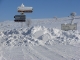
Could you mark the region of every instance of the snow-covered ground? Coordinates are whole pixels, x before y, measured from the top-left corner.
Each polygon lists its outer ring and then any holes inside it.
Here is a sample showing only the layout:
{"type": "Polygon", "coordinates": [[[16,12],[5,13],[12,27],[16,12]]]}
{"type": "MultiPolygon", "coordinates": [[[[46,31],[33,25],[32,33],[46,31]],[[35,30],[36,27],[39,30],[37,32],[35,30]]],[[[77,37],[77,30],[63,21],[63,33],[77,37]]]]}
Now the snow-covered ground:
{"type": "Polygon", "coordinates": [[[0,22],[0,60],[80,60],[80,27],[79,29],[80,25],[80,21],[79,23],[80,16],[76,16],[74,22],[78,24],[78,30],[72,31],[63,31],[59,28],[61,28],[61,24],[64,23],[70,23],[71,19],[70,17],[60,18],[57,19],[57,20],[53,18],[43,19],[32,19],[32,22],[30,27],[27,27],[26,23],[23,23],[23,27],[21,27],[21,23],[18,23],[11,21],[0,22]]]}

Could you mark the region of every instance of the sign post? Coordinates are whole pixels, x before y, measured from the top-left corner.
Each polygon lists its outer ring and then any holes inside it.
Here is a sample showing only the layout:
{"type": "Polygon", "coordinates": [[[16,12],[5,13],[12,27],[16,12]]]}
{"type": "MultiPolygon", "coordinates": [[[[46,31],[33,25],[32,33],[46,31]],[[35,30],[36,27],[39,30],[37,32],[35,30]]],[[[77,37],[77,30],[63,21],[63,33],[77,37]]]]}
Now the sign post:
{"type": "Polygon", "coordinates": [[[77,23],[73,23],[75,24],[61,24],[61,30],[67,31],[70,30],[77,30],[77,23]]]}
{"type": "Polygon", "coordinates": [[[75,11],[74,13],[73,11],[70,15],[72,18],[71,23],[65,24],[61,24],[61,30],[67,31],[70,30],[77,30],[77,23],[73,23],[74,18],[76,15],[75,11]]]}
{"type": "Polygon", "coordinates": [[[15,20],[13,21],[18,22],[25,22],[26,20],[26,16],[24,15],[16,15],[14,16],[15,20]]]}
{"type": "MultiPolygon", "coordinates": [[[[23,14],[26,13],[32,13],[33,11],[33,7],[26,7],[22,4],[19,8],[18,6],[18,13],[19,11],[20,15],[15,15],[14,18],[15,18],[14,22],[22,22],[20,23],[26,22],[26,15],[23,14]]],[[[22,25],[23,25],[23,24],[22,23],[22,25]]]]}

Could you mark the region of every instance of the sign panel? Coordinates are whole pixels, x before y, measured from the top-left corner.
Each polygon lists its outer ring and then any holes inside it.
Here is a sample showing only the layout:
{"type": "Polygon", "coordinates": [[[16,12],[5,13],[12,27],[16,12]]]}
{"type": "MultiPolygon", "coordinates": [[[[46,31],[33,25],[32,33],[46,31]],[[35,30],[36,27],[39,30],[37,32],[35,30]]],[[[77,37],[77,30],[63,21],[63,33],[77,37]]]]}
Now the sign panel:
{"type": "Polygon", "coordinates": [[[13,21],[18,22],[25,22],[26,20],[26,16],[24,15],[16,15],[14,16],[15,20],[13,21]]]}
{"type": "Polygon", "coordinates": [[[34,12],[33,11],[33,7],[18,7],[18,12],[30,13],[34,12]]]}
{"type": "Polygon", "coordinates": [[[61,24],[61,30],[66,30],[64,31],[73,30],[77,30],[77,23],[73,24],[61,24]]]}
{"type": "Polygon", "coordinates": [[[16,22],[25,22],[27,20],[13,20],[16,22]]]}
{"type": "Polygon", "coordinates": [[[18,8],[18,12],[30,13],[34,12],[33,11],[33,9],[31,8],[18,8]]]}

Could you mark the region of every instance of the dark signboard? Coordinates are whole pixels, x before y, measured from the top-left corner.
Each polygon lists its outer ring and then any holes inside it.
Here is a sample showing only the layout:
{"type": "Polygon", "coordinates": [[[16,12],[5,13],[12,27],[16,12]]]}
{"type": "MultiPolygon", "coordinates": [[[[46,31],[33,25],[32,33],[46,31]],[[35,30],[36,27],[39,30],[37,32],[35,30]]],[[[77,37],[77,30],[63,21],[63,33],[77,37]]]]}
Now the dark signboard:
{"type": "Polygon", "coordinates": [[[61,24],[61,29],[66,31],[71,30],[77,30],[77,23],[73,23],[75,24],[61,24]]]}
{"type": "Polygon", "coordinates": [[[16,15],[14,16],[15,20],[13,21],[18,22],[25,22],[26,20],[26,16],[24,15],[16,15]]]}

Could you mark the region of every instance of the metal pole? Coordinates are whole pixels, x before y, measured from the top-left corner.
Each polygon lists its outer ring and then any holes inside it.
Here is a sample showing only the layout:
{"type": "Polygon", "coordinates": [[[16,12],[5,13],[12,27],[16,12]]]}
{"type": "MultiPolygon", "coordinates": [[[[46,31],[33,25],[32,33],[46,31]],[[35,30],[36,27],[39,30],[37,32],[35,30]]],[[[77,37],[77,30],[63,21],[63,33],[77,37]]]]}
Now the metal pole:
{"type": "MultiPolygon", "coordinates": [[[[21,30],[23,26],[23,22],[21,22],[21,30]]],[[[21,15],[24,15],[24,12],[21,12],[21,15]]]]}
{"type": "Polygon", "coordinates": [[[23,26],[22,21],[21,23],[21,29],[23,26]]]}
{"type": "Polygon", "coordinates": [[[72,16],[71,24],[73,24],[74,16],[72,16]]]}

